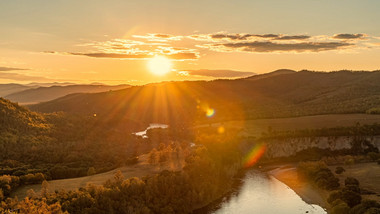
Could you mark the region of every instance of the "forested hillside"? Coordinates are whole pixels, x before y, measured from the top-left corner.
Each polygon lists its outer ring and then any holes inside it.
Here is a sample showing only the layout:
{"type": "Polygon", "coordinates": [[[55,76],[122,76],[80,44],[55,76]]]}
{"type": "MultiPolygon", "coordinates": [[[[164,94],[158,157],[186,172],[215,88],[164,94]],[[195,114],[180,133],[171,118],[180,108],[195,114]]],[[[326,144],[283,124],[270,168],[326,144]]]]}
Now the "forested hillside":
{"type": "Polygon", "coordinates": [[[222,120],[288,117],[310,115],[338,113],[363,113],[372,108],[380,107],[380,71],[366,72],[339,71],[335,72],[324,72],[280,70],[268,74],[258,75],[247,78],[235,80],[196,81],[182,82],[167,82],[135,87],[123,90],[92,94],[80,94],[70,95],[52,101],[30,106],[30,109],[42,112],[48,112],[63,111],[71,114],[88,115],[96,114],[100,115],[117,116],[140,121],[169,123],[182,122],[190,123],[222,120]],[[211,109],[215,114],[204,117],[211,109]]]}
{"type": "Polygon", "coordinates": [[[97,117],[86,117],[82,116],[74,117],[61,113],[47,114],[43,114],[32,112],[27,109],[0,97],[0,188],[7,197],[13,188],[20,184],[35,183],[41,182],[45,179],[54,179],[85,176],[91,166],[97,172],[107,171],[130,162],[136,155],[150,151],[156,144],[143,144],[139,143],[140,139],[131,134],[131,133],[144,128],[144,124],[129,120],[120,119],[120,120],[97,117]],[[8,185],[12,179],[17,185],[8,185]],[[1,175],[8,176],[13,176],[11,180],[1,175]]]}

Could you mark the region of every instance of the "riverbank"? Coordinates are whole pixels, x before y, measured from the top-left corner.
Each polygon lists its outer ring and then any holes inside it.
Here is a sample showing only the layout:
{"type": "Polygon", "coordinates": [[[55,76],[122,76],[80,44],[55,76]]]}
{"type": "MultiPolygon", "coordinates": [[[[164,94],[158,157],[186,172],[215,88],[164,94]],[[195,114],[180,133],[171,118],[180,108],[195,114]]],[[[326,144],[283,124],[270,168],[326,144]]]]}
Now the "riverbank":
{"type": "MultiPolygon", "coordinates": [[[[298,176],[297,169],[295,164],[284,164],[286,165],[270,166],[263,170],[288,186],[302,198],[306,202],[310,204],[316,204],[328,210],[330,206],[327,202],[327,198],[331,192],[315,187],[306,180],[298,176]]],[[[343,167],[345,170],[342,174],[336,175],[340,182],[340,186],[344,188],[344,180],[348,177],[352,177],[358,180],[362,191],[361,195],[363,199],[368,199],[380,202],[380,183],[378,182],[380,179],[380,165],[375,162],[370,162],[368,163],[360,163],[349,165],[333,165],[329,166],[330,170],[334,172],[337,166],[343,167]]]]}
{"type": "Polygon", "coordinates": [[[315,204],[327,209],[329,208],[329,204],[327,203],[327,199],[329,195],[328,191],[317,188],[312,185],[304,179],[298,176],[297,170],[295,165],[289,164],[287,165],[283,165],[280,167],[274,169],[270,169],[267,173],[285,184],[290,188],[298,195],[307,203],[311,204],[315,204]]]}

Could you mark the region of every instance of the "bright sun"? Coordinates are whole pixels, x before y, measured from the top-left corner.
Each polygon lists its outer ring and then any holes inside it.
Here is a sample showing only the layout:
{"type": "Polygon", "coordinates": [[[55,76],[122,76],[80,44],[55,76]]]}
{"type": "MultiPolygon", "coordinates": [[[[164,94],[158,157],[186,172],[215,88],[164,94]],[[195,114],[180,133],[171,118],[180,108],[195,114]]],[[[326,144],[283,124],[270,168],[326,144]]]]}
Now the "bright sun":
{"type": "Polygon", "coordinates": [[[163,75],[171,71],[172,63],[169,59],[163,56],[155,56],[155,57],[149,60],[148,63],[148,67],[151,72],[156,75],[163,75]]]}

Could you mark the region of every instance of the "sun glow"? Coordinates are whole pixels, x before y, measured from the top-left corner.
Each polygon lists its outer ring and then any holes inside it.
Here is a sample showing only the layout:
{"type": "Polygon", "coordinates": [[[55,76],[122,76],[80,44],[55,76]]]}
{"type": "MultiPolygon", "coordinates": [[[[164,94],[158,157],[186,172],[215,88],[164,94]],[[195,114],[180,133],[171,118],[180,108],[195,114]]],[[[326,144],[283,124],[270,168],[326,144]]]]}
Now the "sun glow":
{"type": "Polygon", "coordinates": [[[160,75],[158,76],[164,75],[169,72],[171,71],[172,65],[172,61],[167,58],[163,56],[156,56],[154,57],[148,61],[148,67],[151,72],[156,75],[160,75]]]}

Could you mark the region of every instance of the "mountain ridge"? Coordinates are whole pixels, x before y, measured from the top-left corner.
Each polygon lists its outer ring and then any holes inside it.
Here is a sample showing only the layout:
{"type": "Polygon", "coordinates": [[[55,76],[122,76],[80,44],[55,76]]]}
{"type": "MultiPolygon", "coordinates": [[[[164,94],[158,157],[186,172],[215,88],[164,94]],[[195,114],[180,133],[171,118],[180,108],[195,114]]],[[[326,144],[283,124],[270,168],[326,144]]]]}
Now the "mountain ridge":
{"type": "Polygon", "coordinates": [[[184,121],[203,121],[233,119],[287,117],[335,113],[362,113],[372,107],[380,107],[380,71],[364,72],[339,71],[335,72],[317,72],[304,70],[298,72],[288,71],[274,75],[263,74],[261,79],[259,74],[251,79],[247,78],[232,80],[169,82],[138,86],[111,92],[106,92],[91,94],[84,94],[70,95],[48,102],[29,106],[32,110],[44,112],[62,111],[77,114],[110,114],[117,115],[131,119],[153,122],[184,121]],[[215,115],[209,118],[204,116],[205,108],[211,108],[215,110],[215,115]]]}

